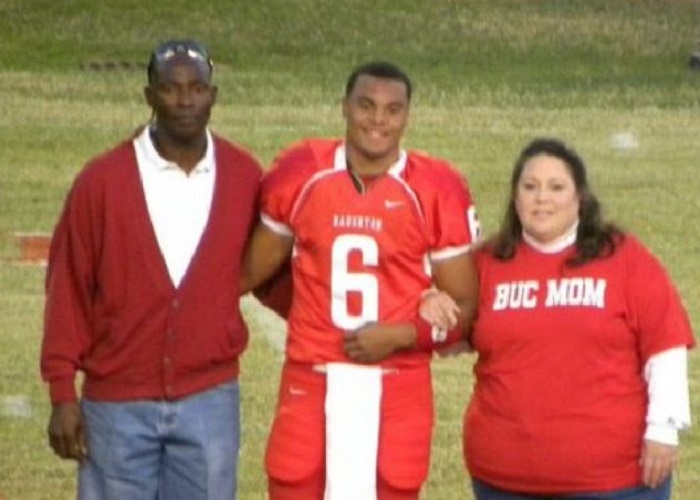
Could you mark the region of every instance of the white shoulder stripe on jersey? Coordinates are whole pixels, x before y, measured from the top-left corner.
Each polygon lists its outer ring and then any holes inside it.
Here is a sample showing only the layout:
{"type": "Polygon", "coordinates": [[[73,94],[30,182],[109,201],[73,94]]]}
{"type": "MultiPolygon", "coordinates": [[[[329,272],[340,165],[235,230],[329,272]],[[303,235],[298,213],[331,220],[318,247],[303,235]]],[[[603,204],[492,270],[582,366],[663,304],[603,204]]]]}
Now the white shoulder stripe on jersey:
{"type": "Polygon", "coordinates": [[[266,214],[261,212],[260,219],[262,223],[275,233],[287,236],[294,236],[292,229],[288,225],[276,221],[266,214]]]}
{"type": "Polygon", "coordinates": [[[305,199],[307,193],[311,186],[317,182],[321,179],[327,176],[337,174],[337,171],[330,169],[325,169],[318,172],[309,178],[304,184],[299,194],[295,200],[292,209],[290,216],[290,221],[293,221],[298,210],[301,202],[305,199]]]}
{"type": "Polygon", "coordinates": [[[472,244],[469,244],[456,247],[445,247],[445,248],[430,252],[429,257],[431,261],[439,261],[447,259],[464,254],[468,253],[472,248],[472,244]]]}
{"type": "Polygon", "coordinates": [[[425,214],[416,194],[409,184],[401,177],[397,175],[391,175],[403,188],[406,192],[410,198],[418,213],[422,221],[425,225],[426,221],[425,214]]]}

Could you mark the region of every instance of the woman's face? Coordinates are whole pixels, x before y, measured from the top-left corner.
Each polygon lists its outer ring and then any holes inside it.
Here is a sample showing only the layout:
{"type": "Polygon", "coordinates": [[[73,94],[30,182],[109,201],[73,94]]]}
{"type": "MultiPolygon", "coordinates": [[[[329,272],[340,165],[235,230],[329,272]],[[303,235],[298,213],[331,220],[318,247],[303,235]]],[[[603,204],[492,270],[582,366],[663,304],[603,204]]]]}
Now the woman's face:
{"type": "Polygon", "coordinates": [[[546,244],[554,241],[565,234],[578,219],[580,200],[573,178],[567,166],[561,159],[545,154],[540,154],[529,159],[525,164],[516,187],[515,200],[515,207],[523,229],[526,233],[539,243],[546,244]]]}

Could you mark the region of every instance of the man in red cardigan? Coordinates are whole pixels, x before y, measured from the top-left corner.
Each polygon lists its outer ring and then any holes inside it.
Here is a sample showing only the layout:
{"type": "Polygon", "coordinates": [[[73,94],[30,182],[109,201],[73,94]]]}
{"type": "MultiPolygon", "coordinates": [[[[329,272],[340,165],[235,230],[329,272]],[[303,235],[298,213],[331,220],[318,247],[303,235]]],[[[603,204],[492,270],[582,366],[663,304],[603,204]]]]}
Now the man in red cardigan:
{"type": "Polygon", "coordinates": [[[154,120],[139,135],[90,161],[77,177],[69,193],[52,241],[46,281],[45,329],[41,357],[41,374],[49,385],[52,411],[48,427],[49,443],[58,457],[79,460],[79,498],[92,500],[106,498],[235,499],[240,428],[239,413],[238,360],[247,343],[248,333],[239,309],[239,267],[243,248],[254,218],[256,197],[262,170],[251,154],[211,133],[207,127],[218,90],[212,82],[213,65],[205,48],[192,40],[173,40],[159,46],[150,58],[145,96],[154,120]],[[75,389],[77,371],[84,373],[81,392],[75,389]]]}

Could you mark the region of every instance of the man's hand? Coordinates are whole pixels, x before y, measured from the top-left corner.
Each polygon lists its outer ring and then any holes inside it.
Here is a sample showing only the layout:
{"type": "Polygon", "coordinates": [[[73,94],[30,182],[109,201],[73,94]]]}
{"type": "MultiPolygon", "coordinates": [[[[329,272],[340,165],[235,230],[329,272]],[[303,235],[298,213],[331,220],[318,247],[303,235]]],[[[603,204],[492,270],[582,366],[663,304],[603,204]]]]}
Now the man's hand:
{"type": "Polygon", "coordinates": [[[80,461],[87,457],[87,448],[84,429],[84,422],[81,409],[78,403],[62,403],[53,405],[48,427],[49,444],[56,454],[63,459],[72,459],[80,461]]]}
{"type": "Polygon", "coordinates": [[[645,440],[643,445],[640,463],[642,470],[643,483],[650,488],[657,488],[671,474],[676,464],[678,454],[676,446],[664,444],[649,440],[645,440]]]}
{"type": "Polygon", "coordinates": [[[385,359],[398,350],[413,347],[416,335],[414,326],[408,323],[400,324],[389,324],[373,323],[351,332],[346,333],[344,341],[345,352],[350,359],[363,363],[375,363],[385,359]]]}

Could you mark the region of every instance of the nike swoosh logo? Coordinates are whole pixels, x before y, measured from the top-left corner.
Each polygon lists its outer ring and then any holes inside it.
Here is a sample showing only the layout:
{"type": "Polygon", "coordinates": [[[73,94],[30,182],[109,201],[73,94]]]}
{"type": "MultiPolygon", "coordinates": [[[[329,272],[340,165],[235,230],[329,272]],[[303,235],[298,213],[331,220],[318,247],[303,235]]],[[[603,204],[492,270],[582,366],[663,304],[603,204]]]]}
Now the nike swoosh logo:
{"type": "Polygon", "coordinates": [[[390,209],[392,209],[400,207],[404,205],[404,201],[399,201],[385,200],[384,205],[385,203],[385,208],[390,209]]]}

